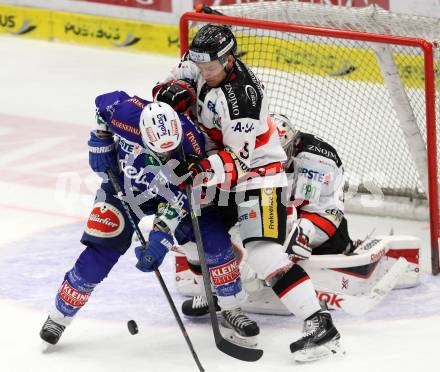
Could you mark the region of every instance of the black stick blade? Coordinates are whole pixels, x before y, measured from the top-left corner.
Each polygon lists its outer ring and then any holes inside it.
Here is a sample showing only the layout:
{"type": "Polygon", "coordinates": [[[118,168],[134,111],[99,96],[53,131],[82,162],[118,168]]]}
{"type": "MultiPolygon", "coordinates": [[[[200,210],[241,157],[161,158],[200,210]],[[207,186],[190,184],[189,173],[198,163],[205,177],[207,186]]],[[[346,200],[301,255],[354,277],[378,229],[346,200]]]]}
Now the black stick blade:
{"type": "Polygon", "coordinates": [[[222,337],[216,339],[216,344],[219,350],[228,355],[237,359],[248,362],[253,362],[259,360],[263,354],[263,350],[259,349],[249,348],[238,345],[229,341],[222,337]]]}

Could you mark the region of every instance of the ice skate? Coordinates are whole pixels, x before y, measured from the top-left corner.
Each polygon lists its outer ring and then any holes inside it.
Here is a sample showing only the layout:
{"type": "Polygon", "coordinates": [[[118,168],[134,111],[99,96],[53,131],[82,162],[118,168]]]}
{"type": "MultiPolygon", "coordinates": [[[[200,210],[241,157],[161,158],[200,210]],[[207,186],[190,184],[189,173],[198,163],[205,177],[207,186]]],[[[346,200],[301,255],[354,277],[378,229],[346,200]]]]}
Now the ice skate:
{"type": "Polygon", "coordinates": [[[310,362],[326,358],[332,356],[341,356],[345,354],[345,352],[340,345],[340,334],[334,326],[329,312],[325,311],[320,311],[309,318],[304,322],[303,337],[290,345],[290,349],[294,356],[294,360],[298,362],[310,362]]]}
{"type": "MultiPolygon", "coordinates": [[[[182,312],[185,316],[190,317],[203,317],[209,314],[209,309],[207,300],[205,296],[198,295],[200,296],[195,296],[190,299],[186,300],[182,303],[182,312]]],[[[222,311],[218,305],[218,299],[216,295],[213,295],[214,302],[215,306],[217,312],[222,311]]]]}
{"type": "Polygon", "coordinates": [[[43,352],[50,351],[53,346],[57,344],[60,338],[66,327],[55,322],[48,316],[47,320],[44,323],[40,332],[40,336],[43,341],[43,352]]]}
{"type": "Polygon", "coordinates": [[[258,342],[258,335],[260,331],[258,326],[256,322],[247,317],[240,308],[234,308],[236,309],[222,311],[222,316],[223,318],[221,322],[222,325],[225,329],[226,336],[232,341],[240,345],[248,347],[256,347],[258,342]]]}

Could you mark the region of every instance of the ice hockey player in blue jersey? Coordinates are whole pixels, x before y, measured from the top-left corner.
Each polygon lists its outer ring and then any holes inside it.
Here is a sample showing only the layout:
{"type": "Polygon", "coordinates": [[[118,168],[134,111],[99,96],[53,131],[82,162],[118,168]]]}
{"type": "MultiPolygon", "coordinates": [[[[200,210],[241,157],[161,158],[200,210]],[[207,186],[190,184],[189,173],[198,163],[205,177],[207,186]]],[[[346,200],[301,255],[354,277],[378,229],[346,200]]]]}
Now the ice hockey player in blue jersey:
{"type": "MultiPolygon", "coordinates": [[[[176,113],[167,103],[149,101],[135,96],[131,97],[122,90],[101,95],[96,98],[96,128],[92,131],[88,142],[89,152],[89,163],[93,171],[101,175],[103,179],[81,239],[85,247],[72,268],[66,273],[39,336],[47,343],[53,345],[58,342],[63,332],[80,309],[86,304],[94,289],[109,273],[118,260],[130,247],[134,230],[125,216],[123,207],[106,175],[110,169],[118,176],[120,186],[124,193],[124,200],[129,202],[136,224],[145,215],[155,215],[154,228],[149,234],[147,248],[136,247],[135,252],[138,259],[137,268],[147,273],[160,265],[174,242],[173,236],[185,252],[196,261],[194,238],[188,213],[187,196],[181,188],[173,170],[179,164],[178,149],[182,146],[186,156],[204,157],[204,137],[186,115],[176,113]]],[[[227,276],[211,279],[222,309],[223,323],[239,337],[256,337],[259,332],[258,325],[243,314],[239,306],[247,298],[241,286],[238,266],[232,248],[230,237],[222,223],[211,223],[220,219],[214,207],[207,206],[201,209],[199,220],[207,260],[211,273],[229,271],[227,276]]]]}

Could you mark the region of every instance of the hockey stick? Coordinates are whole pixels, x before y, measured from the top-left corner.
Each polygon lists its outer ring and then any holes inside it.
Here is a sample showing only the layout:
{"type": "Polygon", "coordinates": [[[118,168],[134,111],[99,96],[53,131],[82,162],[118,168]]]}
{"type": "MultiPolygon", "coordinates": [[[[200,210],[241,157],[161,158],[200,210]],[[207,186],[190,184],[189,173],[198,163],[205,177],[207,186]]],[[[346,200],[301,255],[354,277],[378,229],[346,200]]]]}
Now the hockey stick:
{"type": "MultiPolygon", "coordinates": [[[[216,313],[213,295],[211,291],[210,275],[208,271],[200,227],[198,221],[192,201],[192,188],[189,183],[185,182],[185,187],[189,208],[190,215],[193,229],[202,272],[205,294],[207,299],[209,311],[213,333],[217,348],[224,353],[239,360],[251,362],[259,360],[263,354],[263,350],[259,349],[249,348],[244,347],[231,342],[223,337],[220,331],[219,325],[216,313]]],[[[185,162],[185,155],[181,146],[179,153],[181,159],[185,162]]]]}
{"type": "MultiPolygon", "coordinates": [[[[160,272],[156,266],[153,270],[167,299],[176,320],[178,324],[192,355],[194,360],[198,367],[200,372],[204,372],[204,369],[195,351],[191,341],[171,296],[160,272]]],[[[130,206],[122,199],[123,193],[114,174],[112,170],[108,170],[107,174],[114,189],[117,194],[126,213],[126,215],[136,234],[144,250],[146,248],[147,244],[142,233],[132,217],[130,206]]]]}
{"type": "Polygon", "coordinates": [[[347,313],[351,315],[361,315],[366,313],[379,304],[388,294],[394,287],[403,273],[405,272],[408,266],[408,262],[401,256],[391,268],[367,294],[356,296],[346,294],[329,289],[316,287],[317,293],[319,299],[327,302],[331,306],[339,308],[347,313]]]}
{"type": "Polygon", "coordinates": [[[211,7],[204,4],[199,3],[194,6],[194,10],[198,13],[212,14],[217,15],[223,15],[221,16],[225,15],[219,11],[212,9],[211,7]]]}

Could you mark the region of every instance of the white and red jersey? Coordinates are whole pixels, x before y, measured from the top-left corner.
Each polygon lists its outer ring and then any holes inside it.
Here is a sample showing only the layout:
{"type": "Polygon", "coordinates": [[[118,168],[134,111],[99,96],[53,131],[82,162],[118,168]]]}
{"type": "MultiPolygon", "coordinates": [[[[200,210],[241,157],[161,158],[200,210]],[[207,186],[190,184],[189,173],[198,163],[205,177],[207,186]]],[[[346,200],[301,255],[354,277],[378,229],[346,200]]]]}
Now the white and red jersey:
{"type": "Polygon", "coordinates": [[[284,170],[286,155],[281,146],[276,127],[269,115],[268,108],[268,101],[263,86],[253,73],[239,60],[235,60],[233,69],[219,87],[212,88],[208,86],[195,64],[185,58],[172,70],[171,75],[165,80],[185,80],[195,86],[197,93],[197,102],[195,114],[201,128],[207,136],[207,153],[214,175],[211,184],[223,184],[223,188],[230,186],[232,191],[276,186],[281,187],[287,185],[287,180],[284,170]]]}
{"type": "Polygon", "coordinates": [[[335,149],[325,141],[313,135],[300,132],[296,140],[296,144],[293,160],[287,169],[289,181],[292,187],[291,198],[297,212],[298,224],[307,230],[312,248],[320,245],[334,235],[344,215],[344,172],[342,163],[335,149]]]}

